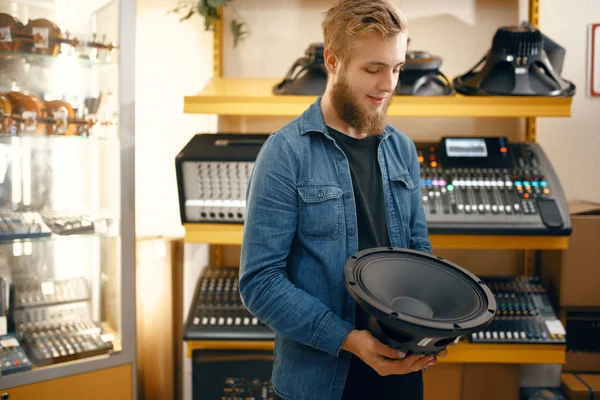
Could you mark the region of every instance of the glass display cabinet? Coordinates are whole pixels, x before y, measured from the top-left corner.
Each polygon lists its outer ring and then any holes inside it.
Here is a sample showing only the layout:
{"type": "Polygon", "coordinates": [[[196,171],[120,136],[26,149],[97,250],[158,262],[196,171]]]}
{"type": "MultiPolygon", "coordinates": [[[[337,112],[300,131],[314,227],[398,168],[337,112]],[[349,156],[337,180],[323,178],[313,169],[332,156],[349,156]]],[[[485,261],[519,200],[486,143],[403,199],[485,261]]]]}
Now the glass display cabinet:
{"type": "Polygon", "coordinates": [[[133,140],[133,56],[135,3],[124,0],[3,0],[0,5],[0,393],[3,399],[48,398],[134,398],[135,350],[134,268],[135,264],[133,140]],[[42,387],[54,382],[52,391],[42,387]]]}

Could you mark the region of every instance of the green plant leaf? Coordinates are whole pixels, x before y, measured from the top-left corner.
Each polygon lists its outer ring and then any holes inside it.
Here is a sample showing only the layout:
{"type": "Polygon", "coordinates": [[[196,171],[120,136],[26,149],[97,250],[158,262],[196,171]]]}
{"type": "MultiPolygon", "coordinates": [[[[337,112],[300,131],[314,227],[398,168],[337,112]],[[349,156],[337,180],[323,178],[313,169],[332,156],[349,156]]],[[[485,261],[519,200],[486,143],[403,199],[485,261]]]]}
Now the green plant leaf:
{"type": "Polygon", "coordinates": [[[236,20],[237,19],[232,19],[231,24],[231,31],[233,36],[234,42],[234,47],[237,47],[238,43],[247,35],[247,32],[242,30],[243,26],[243,23],[236,20]]]}
{"type": "Polygon", "coordinates": [[[227,1],[228,0],[205,0],[207,5],[216,9],[217,9],[225,5],[227,1]]]}
{"type": "Polygon", "coordinates": [[[208,5],[206,5],[204,0],[199,0],[197,4],[196,8],[199,14],[205,17],[209,16],[210,8],[208,5]]]}
{"type": "Polygon", "coordinates": [[[180,22],[182,22],[188,19],[194,14],[195,10],[192,8],[190,8],[187,14],[180,18],[180,22]]]}

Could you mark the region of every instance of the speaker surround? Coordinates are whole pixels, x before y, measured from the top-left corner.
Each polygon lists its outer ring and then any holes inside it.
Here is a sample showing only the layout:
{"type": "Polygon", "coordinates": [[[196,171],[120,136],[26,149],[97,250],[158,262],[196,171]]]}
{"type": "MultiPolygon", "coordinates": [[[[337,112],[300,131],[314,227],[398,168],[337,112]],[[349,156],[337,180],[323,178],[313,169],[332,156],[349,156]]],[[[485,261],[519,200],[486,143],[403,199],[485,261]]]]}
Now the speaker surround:
{"type": "Polygon", "coordinates": [[[409,353],[436,354],[461,337],[481,330],[490,324],[496,314],[496,301],[490,289],[478,277],[461,267],[440,257],[414,250],[387,247],[363,250],[350,257],[345,264],[344,275],[346,288],[355,301],[365,310],[369,317],[369,328],[372,334],[391,347],[409,353]]]}

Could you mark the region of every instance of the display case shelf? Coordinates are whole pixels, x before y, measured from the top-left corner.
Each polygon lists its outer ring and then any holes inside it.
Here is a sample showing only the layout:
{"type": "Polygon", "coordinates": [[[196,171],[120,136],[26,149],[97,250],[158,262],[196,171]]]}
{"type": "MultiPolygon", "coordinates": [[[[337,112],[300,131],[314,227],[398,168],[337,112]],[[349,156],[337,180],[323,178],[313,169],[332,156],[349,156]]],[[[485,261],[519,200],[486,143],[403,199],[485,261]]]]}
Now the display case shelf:
{"type": "MultiPolygon", "coordinates": [[[[395,96],[388,110],[388,116],[490,117],[570,117],[572,97],[544,97],[466,96],[457,94],[450,96],[395,96]]],[[[213,78],[198,95],[184,97],[184,113],[217,114],[227,116],[295,116],[302,114],[315,100],[317,96],[302,96],[272,95],[272,87],[281,80],[277,78],[213,78]]]]}
{"type": "MultiPolygon", "coordinates": [[[[564,364],[566,357],[566,345],[540,345],[518,344],[474,344],[467,342],[461,342],[457,345],[448,347],[448,357],[439,360],[443,363],[492,363],[515,364],[564,364]]],[[[194,350],[274,350],[274,341],[186,341],[186,355],[191,358],[194,350]]]]}
{"type": "MultiPolygon", "coordinates": [[[[563,250],[568,248],[568,236],[532,236],[488,235],[430,234],[429,238],[434,248],[441,249],[501,249],[524,250],[563,250]]],[[[226,245],[242,245],[243,225],[239,224],[210,224],[199,223],[197,224],[184,224],[185,229],[184,242],[189,243],[202,243],[226,245]]]]}
{"type": "Polygon", "coordinates": [[[119,234],[115,232],[110,232],[108,233],[87,233],[64,235],[52,234],[48,236],[18,239],[8,240],[0,238],[0,245],[15,244],[20,244],[38,242],[53,242],[57,241],[66,242],[71,241],[75,245],[77,244],[76,241],[81,240],[108,239],[114,239],[119,237],[119,234]]]}
{"type": "MultiPolygon", "coordinates": [[[[22,60],[28,63],[43,66],[51,66],[53,63],[66,61],[69,62],[74,62],[83,67],[108,66],[118,66],[118,58],[113,56],[109,57],[92,58],[86,57],[82,54],[77,55],[65,54],[60,54],[56,56],[41,54],[20,52],[16,52],[5,50],[0,50],[0,61],[9,62],[12,60],[22,60]]],[[[102,50],[104,53],[106,50],[102,50]]]]}

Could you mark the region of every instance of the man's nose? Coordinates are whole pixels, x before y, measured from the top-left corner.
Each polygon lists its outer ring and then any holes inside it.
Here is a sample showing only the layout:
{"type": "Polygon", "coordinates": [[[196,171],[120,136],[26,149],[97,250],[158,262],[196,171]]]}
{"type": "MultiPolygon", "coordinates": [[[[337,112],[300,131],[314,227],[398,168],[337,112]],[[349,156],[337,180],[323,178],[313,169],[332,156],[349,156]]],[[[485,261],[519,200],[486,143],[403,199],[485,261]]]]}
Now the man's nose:
{"type": "Polygon", "coordinates": [[[377,89],[382,92],[389,93],[393,92],[397,83],[398,75],[391,70],[389,70],[381,75],[382,77],[379,82],[377,89]]]}

